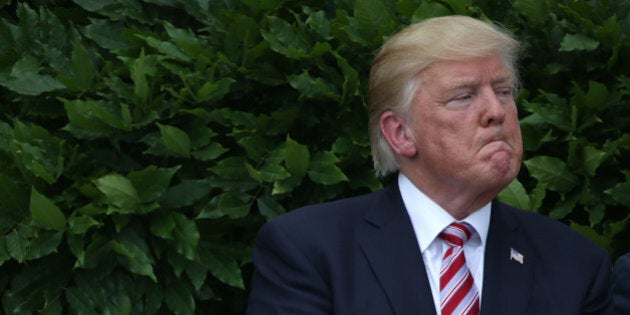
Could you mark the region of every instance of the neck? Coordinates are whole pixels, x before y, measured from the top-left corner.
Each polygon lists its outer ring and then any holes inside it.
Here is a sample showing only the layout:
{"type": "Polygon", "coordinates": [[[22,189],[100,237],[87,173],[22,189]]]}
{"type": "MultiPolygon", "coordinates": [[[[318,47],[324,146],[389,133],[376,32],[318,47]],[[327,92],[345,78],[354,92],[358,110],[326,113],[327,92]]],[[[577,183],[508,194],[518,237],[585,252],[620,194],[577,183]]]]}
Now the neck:
{"type": "Polygon", "coordinates": [[[471,185],[459,185],[447,179],[436,180],[424,179],[420,176],[409,176],[409,174],[405,174],[413,184],[427,196],[446,211],[457,220],[462,220],[494,199],[501,189],[490,189],[477,191],[470,189],[471,185]]]}

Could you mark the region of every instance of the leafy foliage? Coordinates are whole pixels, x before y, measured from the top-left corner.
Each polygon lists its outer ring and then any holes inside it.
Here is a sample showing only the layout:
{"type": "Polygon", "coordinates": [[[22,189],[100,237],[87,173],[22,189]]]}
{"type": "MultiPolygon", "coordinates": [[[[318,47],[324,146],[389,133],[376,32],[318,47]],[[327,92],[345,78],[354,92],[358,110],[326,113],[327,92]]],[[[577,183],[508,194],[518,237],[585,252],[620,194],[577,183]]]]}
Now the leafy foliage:
{"type": "Polygon", "coordinates": [[[623,1],[567,1],[533,0],[492,1],[350,0],[310,1],[270,0],[217,1],[155,0],[111,1],[76,0],[22,1],[0,0],[0,85],[2,90],[0,124],[0,282],[3,313],[89,314],[96,313],[134,314],[189,313],[239,314],[244,308],[251,269],[250,253],[257,228],[267,220],[299,206],[367,192],[383,186],[373,175],[366,129],[366,82],[373,53],[387,36],[408,23],[435,15],[462,14],[498,21],[514,31],[526,46],[521,72],[524,87],[519,98],[526,155],[521,175],[500,196],[504,201],[563,220],[616,254],[627,251],[630,172],[624,162],[630,158],[629,60],[629,5],[623,1]]]}

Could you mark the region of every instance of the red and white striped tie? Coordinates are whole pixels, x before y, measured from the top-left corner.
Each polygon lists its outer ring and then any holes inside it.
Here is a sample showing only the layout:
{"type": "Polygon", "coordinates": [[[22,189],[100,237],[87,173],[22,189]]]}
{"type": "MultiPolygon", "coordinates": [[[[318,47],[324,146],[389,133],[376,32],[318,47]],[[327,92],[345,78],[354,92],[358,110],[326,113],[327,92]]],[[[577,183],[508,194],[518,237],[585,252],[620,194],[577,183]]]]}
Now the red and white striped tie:
{"type": "Polygon", "coordinates": [[[447,242],[449,246],[443,258],[440,274],[440,300],[441,315],[475,315],[479,314],[480,305],[479,298],[479,293],[474,283],[473,277],[468,267],[467,267],[463,249],[463,244],[471,237],[474,232],[474,228],[465,222],[454,222],[446,228],[440,233],[439,237],[447,242]]]}

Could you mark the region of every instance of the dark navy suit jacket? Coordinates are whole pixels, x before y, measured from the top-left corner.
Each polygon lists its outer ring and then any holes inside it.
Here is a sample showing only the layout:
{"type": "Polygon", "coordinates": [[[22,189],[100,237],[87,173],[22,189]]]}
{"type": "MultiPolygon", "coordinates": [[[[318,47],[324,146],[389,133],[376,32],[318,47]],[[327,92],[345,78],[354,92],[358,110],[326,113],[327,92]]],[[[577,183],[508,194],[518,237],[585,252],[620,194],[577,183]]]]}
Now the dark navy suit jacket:
{"type": "Polygon", "coordinates": [[[630,252],[616,259],[613,275],[614,283],[614,296],[615,314],[620,315],[626,315],[630,314],[630,252]]]}
{"type": "MultiPolygon", "coordinates": [[[[396,184],[385,189],[366,195],[298,209],[271,221],[260,230],[254,250],[254,273],[247,314],[252,315],[284,314],[411,315],[436,314],[423,261],[411,223],[396,184]]],[[[611,261],[608,253],[562,223],[494,201],[486,247],[481,311],[481,315],[534,315],[609,314],[612,310],[611,261]],[[523,264],[509,257],[512,248],[523,254],[523,264]]]]}

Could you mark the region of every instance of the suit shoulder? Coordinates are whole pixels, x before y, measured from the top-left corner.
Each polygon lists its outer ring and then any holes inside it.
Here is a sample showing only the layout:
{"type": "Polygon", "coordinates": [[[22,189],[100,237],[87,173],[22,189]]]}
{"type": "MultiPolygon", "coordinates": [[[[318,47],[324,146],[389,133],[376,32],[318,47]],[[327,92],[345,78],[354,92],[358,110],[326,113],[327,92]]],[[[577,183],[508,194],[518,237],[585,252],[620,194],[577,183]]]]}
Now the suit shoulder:
{"type": "Polygon", "coordinates": [[[518,224],[518,228],[523,229],[527,236],[536,243],[546,248],[565,248],[571,250],[577,248],[582,249],[577,252],[608,254],[604,249],[585,236],[564,223],[541,214],[516,208],[502,204],[499,210],[504,211],[517,218],[518,224]]]}
{"type": "Polygon", "coordinates": [[[332,235],[338,231],[346,231],[359,222],[362,222],[366,212],[370,209],[376,200],[382,197],[385,192],[382,190],[363,195],[317,204],[310,205],[298,208],[277,217],[264,224],[259,233],[260,234],[270,233],[268,230],[274,230],[281,231],[289,236],[298,235],[305,237],[309,235],[317,235],[317,237],[335,237],[332,235]]]}
{"type": "Polygon", "coordinates": [[[295,224],[302,221],[308,221],[313,224],[313,221],[328,220],[333,220],[340,219],[346,216],[351,216],[363,213],[368,208],[372,200],[382,193],[381,191],[371,193],[317,204],[308,205],[295,209],[272,220],[271,222],[277,222],[280,224],[287,221],[295,224]]]}
{"type": "Polygon", "coordinates": [[[630,253],[627,253],[615,259],[614,268],[617,273],[622,273],[627,276],[630,277],[630,253]]]}

